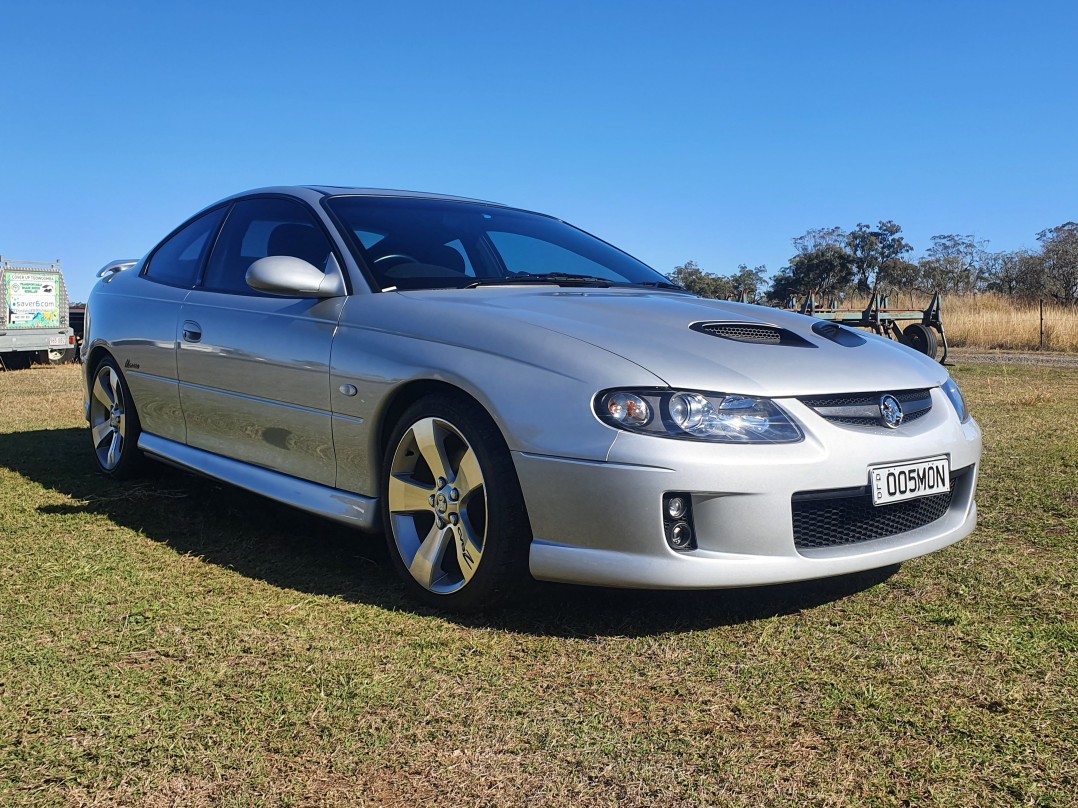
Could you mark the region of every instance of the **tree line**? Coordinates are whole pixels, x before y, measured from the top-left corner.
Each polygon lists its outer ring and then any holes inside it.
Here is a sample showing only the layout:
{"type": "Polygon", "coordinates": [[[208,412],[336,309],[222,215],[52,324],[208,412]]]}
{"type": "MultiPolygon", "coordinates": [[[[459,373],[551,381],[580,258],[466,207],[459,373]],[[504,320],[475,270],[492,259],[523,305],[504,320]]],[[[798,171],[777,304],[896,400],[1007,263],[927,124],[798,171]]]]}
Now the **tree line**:
{"type": "Polygon", "coordinates": [[[824,301],[858,295],[864,297],[876,289],[883,295],[905,292],[968,294],[994,292],[1023,300],[1046,299],[1068,306],[1078,305],[1078,223],[1070,222],[1037,233],[1037,249],[993,252],[987,249],[988,242],[971,235],[935,235],[921,257],[913,258],[914,248],[903,238],[901,226],[887,219],[874,228],[864,222],[849,231],[840,227],[814,228],[793,239],[794,256],[769,282],[765,265],[750,269],[744,263],[730,276],[705,272],[694,260],[676,267],[667,277],[704,298],[730,299],[744,293],[747,300],[782,305],[813,292],[824,301]]]}

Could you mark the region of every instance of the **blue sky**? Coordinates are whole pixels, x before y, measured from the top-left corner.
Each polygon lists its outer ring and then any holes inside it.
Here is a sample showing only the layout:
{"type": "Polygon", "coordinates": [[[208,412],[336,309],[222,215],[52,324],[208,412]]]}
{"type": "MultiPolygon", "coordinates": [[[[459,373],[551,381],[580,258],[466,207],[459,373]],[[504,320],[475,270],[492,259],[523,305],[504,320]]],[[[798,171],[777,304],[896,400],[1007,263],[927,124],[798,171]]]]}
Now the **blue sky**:
{"type": "Polygon", "coordinates": [[[321,183],[427,190],[490,199],[558,215],[617,244],[663,272],[691,258],[710,271],[729,274],[740,262],[779,270],[792,254],[790,239],[812,227],[895,219],[920,253],[937,233],[974,233],[998,250],[1034,245],[1036,231],[1078,218],[1078,4],[977,2],[817,3],[633,2],[234,2],[136,3],[5,0],[0,5],[0,255],[28,260],[63,260],[74,300],[86,298],[96,269],[112,258],[142,255],[183,218],[222,196],[261,185],[321,183]]]}

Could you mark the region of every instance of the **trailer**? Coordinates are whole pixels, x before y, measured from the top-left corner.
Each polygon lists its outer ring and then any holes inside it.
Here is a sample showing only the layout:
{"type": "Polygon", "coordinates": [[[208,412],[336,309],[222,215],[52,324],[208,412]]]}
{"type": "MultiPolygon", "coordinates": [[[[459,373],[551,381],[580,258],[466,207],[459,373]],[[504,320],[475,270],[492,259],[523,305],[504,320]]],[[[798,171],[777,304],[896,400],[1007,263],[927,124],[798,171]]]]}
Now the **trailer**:
{"type": "Polygon", "coordinates": [[[948,355],[948,343],[942,319],[942,297],[939,291],[935,293],[928,307],[922,310],[890,308],[888,296],[882,296],[874,289],[867,307],[862,310],[838,308],[838,301],[831,300],[826,307],[819,304],[815,293],[811,293],[798,305],[797,299],[790,299],[784,308],[820,319],[829,320],[842,325],[869,329],[880,335],[893,339],[935,359],[942,343],[943,355],[939,361],[945,365],[948,355]],[[901,322],[910,323],[903,328],[899,326],[901,322]]]}
{"type": "Polygon", "coordinates": [[[48,263],[9,260],[0,255],[0,361],[6,369],[28,368],[31,363],[58,364],[73,361],[75,357],[76,338],[69,321],[69,297],[59,261],[48,263]]]}

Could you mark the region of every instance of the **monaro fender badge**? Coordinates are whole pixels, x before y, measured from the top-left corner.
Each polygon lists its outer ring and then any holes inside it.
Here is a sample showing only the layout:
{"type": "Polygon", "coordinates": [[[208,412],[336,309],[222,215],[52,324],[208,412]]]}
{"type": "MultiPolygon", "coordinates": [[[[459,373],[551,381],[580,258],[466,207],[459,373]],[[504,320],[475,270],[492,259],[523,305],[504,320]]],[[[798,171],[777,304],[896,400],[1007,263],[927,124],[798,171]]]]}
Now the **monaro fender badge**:
{"type": "Polygon", "coordinates": [[[904,416],[900,402],[892,394],[886,394],[880,397],[879,407],[883,423],[886,427],[892,428],[896,428],[902,423],[904,416]]]}

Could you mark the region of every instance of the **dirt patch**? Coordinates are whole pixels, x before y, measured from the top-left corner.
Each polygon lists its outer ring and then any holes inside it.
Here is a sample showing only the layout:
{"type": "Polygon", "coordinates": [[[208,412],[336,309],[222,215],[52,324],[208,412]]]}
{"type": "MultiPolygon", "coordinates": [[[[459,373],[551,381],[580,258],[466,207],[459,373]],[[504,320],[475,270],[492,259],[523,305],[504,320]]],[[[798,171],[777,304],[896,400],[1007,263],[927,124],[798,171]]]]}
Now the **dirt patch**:
{"type": "Polygon", "coordinates": [[[948,352],[948,364],[972,363],[977,364],[998,364],[1035,365],[1078,369],[1078,354],[1072,353],[1038,352],[994,351],[980,351],[973,349],[952,349],[948,352]]]}

